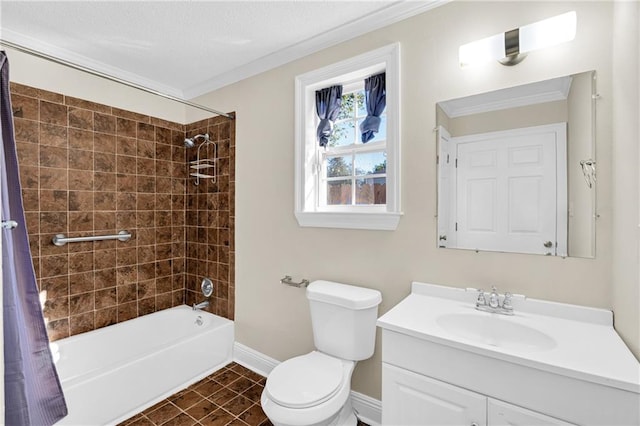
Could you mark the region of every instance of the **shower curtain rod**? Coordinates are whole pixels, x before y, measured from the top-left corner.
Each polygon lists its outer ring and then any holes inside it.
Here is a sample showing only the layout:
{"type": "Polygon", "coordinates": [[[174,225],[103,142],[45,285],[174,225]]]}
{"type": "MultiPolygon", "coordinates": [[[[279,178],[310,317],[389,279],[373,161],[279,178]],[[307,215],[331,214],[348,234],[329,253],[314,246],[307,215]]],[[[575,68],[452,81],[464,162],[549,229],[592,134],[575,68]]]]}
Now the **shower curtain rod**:
{"type": "Polygon", "coordinates": [[[89,74],[115,82],[121,84],[158,96],[186,105],[232,119],[236,119],[233,114],[226,113],[195,103],[137,84],[90,68],[67,61],[26,47],[0,39],[0,44],[27,54],[78,70],[89,74]]]}

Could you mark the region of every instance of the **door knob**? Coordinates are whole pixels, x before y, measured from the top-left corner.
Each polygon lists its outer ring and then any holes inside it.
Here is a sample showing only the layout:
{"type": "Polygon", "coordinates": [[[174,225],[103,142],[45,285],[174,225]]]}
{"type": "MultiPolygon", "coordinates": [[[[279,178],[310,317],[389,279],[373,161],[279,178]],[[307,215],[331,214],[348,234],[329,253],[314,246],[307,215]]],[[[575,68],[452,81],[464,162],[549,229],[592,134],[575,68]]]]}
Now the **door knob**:
{"type": "Polygon", "coordinates": [[[546,241],[543,245],[545,246],[543,247],[550,248],[553,246],[553,243],[550,241],[546,241]]]}

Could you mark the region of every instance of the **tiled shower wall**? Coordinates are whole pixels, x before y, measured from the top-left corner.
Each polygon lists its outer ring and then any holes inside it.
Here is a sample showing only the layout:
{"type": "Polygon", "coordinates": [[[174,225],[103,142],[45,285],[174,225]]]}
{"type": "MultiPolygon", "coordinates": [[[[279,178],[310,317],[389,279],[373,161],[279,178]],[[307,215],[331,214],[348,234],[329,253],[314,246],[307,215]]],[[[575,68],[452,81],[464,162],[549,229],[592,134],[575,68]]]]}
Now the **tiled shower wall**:
{"type": "MultiPolygon", "coordinates": [[[[224,117],[216,117],[186,125],[186,134],[190,137],[200,134],[208,134],[211,141],[215,142],[217,153],[217,179],[201,179],[197,186],[193,177],[187,182],[186,229],[186,303],[190,305],[204,300],[200,290],[201,279],[208,276],[214,283],[214,294],[211,300],[211,312],[233,320],[234,310],[234,296],[235,288],[234,267],[235,249],[234,245],[235,201],[235,122],[224,117]]],[[[205,144],[200,150],[200,159],[213,156],[213,144],[205,144]]],[[[198,151],[197,146],[187,151],[188,161],[198,160],[198,151]]],[[[206,168],[202,173],[208,173],[206,168]]]]}
{"type": "MultiPolygon", "coordinates": [[[[182,125],[18,84],[11,83],[11,93],[24,204],[32,254],[50,339],[54,340],[102,327],[181,304],[185,302],[185,255],[187,243],[185,232],[187,169],[183,144],[186,128],[182,125]],[[133,237],[127,242],[111,241],[70,243],[62,247],[53,245],[51,240],[54,235],[78,236],[112,234],[121,230],[128,230],[133,237]]],[[[219,280],[217,287],[225,283],[228,296],[229,281],[219,280]]]]}

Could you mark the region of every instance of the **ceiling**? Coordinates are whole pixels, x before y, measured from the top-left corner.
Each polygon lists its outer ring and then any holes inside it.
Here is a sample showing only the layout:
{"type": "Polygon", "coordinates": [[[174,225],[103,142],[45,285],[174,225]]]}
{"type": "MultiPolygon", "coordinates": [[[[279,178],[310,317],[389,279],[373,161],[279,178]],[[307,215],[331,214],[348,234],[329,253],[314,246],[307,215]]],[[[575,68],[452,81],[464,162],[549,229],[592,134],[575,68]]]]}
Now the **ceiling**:
{"type": "Polygon", "coordinates": [[[338,43],[428,10],[444,2],[440,0],[412,1],[334,1],[287,0],[283,1],[51,1],[2,1],[0,5],[0,39],[155,90],[184,99],[190,99],[338,43]]]}

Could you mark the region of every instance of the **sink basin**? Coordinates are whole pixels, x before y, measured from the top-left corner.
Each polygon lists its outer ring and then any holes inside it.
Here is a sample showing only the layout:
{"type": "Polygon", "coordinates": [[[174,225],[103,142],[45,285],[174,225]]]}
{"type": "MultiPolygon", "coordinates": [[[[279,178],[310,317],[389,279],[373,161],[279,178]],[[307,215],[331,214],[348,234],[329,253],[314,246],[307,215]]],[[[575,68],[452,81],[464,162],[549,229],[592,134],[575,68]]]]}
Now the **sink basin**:
{"type": "Polygon", "coordinates": [[[557,347],[554,339],[546,334],[528,326],[522,325],[515,322],[510,317],[479,313],[464,313],[442,314],[436,318],[436,323],[445,331],[463,338],[487,345],[518,351],[545,351],[557,347]]]}

